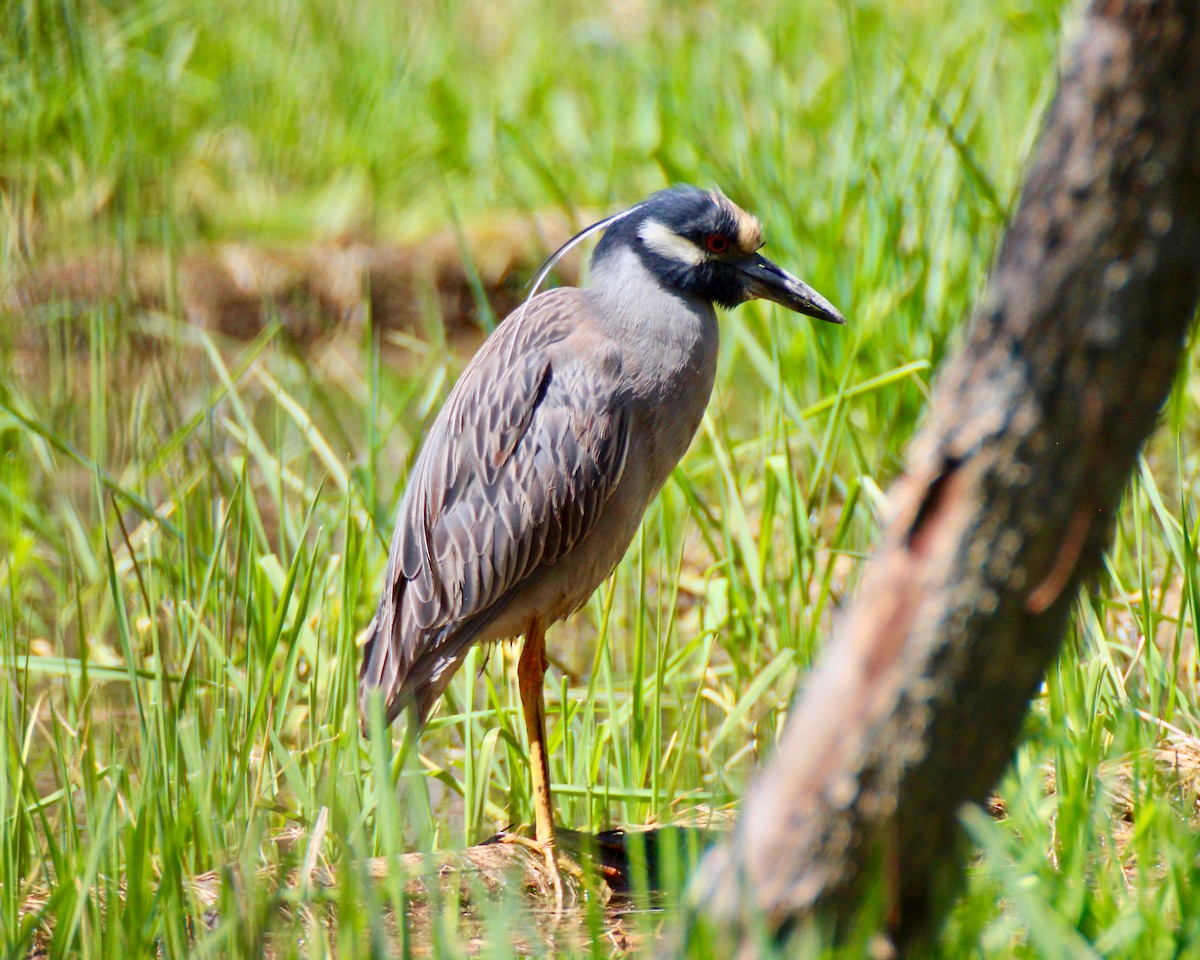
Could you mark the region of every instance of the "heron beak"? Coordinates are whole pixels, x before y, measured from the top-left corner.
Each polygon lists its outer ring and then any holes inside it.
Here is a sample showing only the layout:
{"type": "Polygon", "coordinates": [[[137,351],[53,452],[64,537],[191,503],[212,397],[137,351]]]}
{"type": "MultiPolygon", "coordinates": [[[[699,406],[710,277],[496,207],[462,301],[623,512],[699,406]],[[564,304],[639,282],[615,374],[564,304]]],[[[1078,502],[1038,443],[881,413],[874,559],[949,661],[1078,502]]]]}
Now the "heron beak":
{"type": "Polygon", "coordinates": [[[845,324],[846,320],[836,308],[810,286],[760,255],[754,254],[736,267],[745,277],[746,300],[760,298],[777,303],[790,310],[818,319],[837,324],[845,324]]]}

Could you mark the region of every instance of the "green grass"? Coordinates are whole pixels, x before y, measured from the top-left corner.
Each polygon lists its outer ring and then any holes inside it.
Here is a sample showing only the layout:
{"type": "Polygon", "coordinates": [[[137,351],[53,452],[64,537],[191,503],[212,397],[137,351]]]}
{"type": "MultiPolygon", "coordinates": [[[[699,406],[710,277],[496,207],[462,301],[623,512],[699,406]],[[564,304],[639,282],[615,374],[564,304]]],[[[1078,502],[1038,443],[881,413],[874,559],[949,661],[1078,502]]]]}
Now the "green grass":
{"type": "MultiPolygon", "coordinates": [[[[717,184],[765,221],[771,255],[809,280],[851,318],[846,330],[823,329],[756,305],[726,318],[718,390],[701,434],[616,574],[575,622],[551,633],[550,705],[551,770],[563,823],[580,829],[727,816],[782,727],[790,698],[856,583],[936,369],[981,286],[1052,87],[1062,10],[1057,2],[713,4],[390,3],[31,0],[0,6],[0,283],[43,261],[99,247],[178,254],[206,241],[289,243],[350,234],[406,239],[503,211],[608,212],[674,180],[717,184]]],[[[367,333],[300,353],[269,332],[253,343],[219,343],[175,320],[117,302],[6,317],[0,339],[0,947],[20,956],[46,915],[52,956],[369,956],[395,949],[456,958],[482,927],[489,957],[548,950],[515,894],[461,926],[457,903],[434,903],[415,943],[384,918],[407,899],[399,879],[373,883],[361,865],[372,854],[460,848],[531,814],[511,651],[469,659],[419,744],[422,764],[394,762],[395,743],[359,738],[354,700],[358,637],[376,602],[393,512],[422,432],[465,360],[442,351],[380,356],[367,333]],[[334,891],[252,879],[307,862],[334,869],[334,891]],[[209,871],[228,872],[212,930],[189,880],[209,871]],[[49,896],[41,913],[25,911],[31,894],[49,896]]],[[[1104,577],[1083,599],[1066,651],[1034,706],[1027,739],[999,790],[1006,816],[966,815],[972,853],[965,891],[933,952],[946,957],[1200,956],[1194,773],[1199,762],[1196,472],[1193,357],[1127,499],[1104,577]]],[[[557,948],[592,955],[619,952],[614,940],[569,936],[557,948]]],[[[638,951],[674,913],[634,917],[638,951]]],[[[583,933],[607,922],[593,905],[583,933]]]]}

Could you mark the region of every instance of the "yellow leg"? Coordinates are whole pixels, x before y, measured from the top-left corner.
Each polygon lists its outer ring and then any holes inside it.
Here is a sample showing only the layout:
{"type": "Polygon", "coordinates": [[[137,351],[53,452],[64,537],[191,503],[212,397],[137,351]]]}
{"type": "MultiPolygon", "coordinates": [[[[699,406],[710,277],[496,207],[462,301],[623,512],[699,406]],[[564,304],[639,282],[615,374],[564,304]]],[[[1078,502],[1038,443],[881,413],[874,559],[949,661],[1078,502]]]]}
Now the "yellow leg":
{"type": "Polygon", "coordinates": [[[562,911],[564,898],[564,888],[556,857],[553,815],[545,737],[545,717],[543,686],[547,663],[545,653],[545,629],[539,620],[533,619],[527,631],[518,665],[518,682],[529,745],[529,754],[535,821],[535,839],[542,852],[554,888],[557,910],[562,911]]]}

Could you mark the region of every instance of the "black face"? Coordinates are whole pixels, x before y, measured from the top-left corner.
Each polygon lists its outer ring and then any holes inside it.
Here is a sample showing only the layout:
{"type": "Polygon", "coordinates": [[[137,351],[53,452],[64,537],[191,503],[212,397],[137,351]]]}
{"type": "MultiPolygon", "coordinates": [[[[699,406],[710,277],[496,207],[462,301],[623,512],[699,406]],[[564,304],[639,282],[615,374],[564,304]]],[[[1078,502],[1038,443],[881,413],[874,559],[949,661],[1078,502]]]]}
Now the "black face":
{"type": "Polygon", "coordinates": [[[618,246],[627,246],[635,250],[650,270],[670,285],[729,308],[748,300],[744,279],[731,261],[745,255],[740,243],[743,219],[751,220],[724,198],[691,186],[677,186],[652,195],[636,213],[610,226],[597,247],[594,256],[597,261],[618,246]],[[669,252],[646,238],[647,224],[660,224],[690,245],[691,249],[680,243],[669,252]]]}
{"type": "Polygon", "coordinates": [[[763,242],[759,222],[718,192],[708,192],[689,186],[677,186],[654,194],[642,204],[608,226],[592,257],[596,263],[620,248],[632,249],[652,273],[670,286],[728,308],[756,298],[766,298],[797,312],[838,324],[845,322],[840,313],[813,289],[757,253],[763,242]]]}

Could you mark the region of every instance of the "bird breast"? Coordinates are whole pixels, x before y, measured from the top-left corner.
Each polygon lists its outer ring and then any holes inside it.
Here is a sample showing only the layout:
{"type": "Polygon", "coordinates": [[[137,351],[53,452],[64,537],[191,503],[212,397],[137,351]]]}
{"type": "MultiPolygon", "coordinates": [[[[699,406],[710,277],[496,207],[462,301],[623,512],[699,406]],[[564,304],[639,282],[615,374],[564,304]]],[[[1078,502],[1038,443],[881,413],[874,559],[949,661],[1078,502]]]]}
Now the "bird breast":
{"type": "Polygon", "coordinates": [[[697,304],[694,309],[672,309],[664,322],[644,331],[623,351],[631,361],[627,372],[634,414],[634,426],[630,455],[640,457],[648,485],[648,499],[654,496],[687,450],[700,424],[710,399],[715,378],[719,342],[715,315],[707,304],[697,304]]]}
{"type": "Polygon", "coordinates": [[[597,353],[591,337],[579,337],[572,345],[575,360],[591,370],[605,370],[604,379],[617,391],[612,400],[623,407],[630,418],[629,445],[621,478],[611,492],[596,523],[585,539],[550,567],[544,568],[541,576],[495,625],[497,637],[520,632],[530,615],[536,613],[549,623],[566,617],[582,606],[621,560],[638,529],[644,513],[690,445],[706,409],[715,378],[718,342],[714,314],[700,310],[676,315],[670,335],[660,327],[656,333],[644,326],[609,343],[597,353]],[[646,342],[652,334],[658,342],[646,342]]]}

